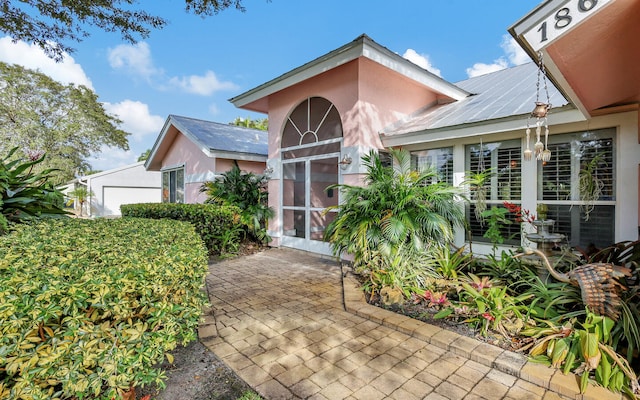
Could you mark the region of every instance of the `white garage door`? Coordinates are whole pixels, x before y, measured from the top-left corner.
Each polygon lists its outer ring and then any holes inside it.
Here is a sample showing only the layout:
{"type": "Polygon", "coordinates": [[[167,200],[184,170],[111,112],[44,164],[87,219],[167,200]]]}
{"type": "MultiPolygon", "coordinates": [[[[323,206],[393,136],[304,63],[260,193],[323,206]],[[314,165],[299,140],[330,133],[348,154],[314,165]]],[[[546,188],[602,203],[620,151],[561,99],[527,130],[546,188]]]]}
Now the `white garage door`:
{"type": "Polygon", "coordinates": [[[121,204],[148,203],[158,203],[161,199],[161,188],[142,188],[120,187],[103,187],[104,203],[104,210],[102,216],[117,215],[121,215],[120,208],[121,204]]]}

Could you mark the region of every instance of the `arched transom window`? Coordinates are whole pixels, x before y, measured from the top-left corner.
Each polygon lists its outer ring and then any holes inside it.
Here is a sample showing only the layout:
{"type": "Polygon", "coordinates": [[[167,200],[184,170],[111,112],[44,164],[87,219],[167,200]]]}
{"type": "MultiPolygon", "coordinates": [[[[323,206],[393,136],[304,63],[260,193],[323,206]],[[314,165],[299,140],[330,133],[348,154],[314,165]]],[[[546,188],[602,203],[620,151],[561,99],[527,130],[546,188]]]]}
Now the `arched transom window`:
{"type": "Polygon", "coordinates": [[[319,97],[310,97],[298,105],[289,116],[285,124],[282,137],[282,148],[296,147],[336,139],[342,137],[342,126],[339,114],[334,105],[326,99],[319,97]]]}

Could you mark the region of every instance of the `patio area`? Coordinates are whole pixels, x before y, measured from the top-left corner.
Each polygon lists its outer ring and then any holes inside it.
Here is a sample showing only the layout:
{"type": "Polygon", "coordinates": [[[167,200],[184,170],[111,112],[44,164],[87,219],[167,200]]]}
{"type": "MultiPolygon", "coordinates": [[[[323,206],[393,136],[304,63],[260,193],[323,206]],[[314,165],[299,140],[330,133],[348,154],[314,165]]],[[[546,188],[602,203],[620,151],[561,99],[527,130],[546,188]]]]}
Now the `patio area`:
{"type": "Polygon", "coordinates": [[[622,397],[601,388],[590,386],[585,395],[580,395],[575,376],[528,362],[524,356],[366,304],[354,278],[349,275],[343,278],[340,267],[334,260],[299,251],[281,248],[211,264],[206,284],[211,305],[199,330],[200,340],[265,399],[567,399],[571,398],[618,399],[622,397]]]}

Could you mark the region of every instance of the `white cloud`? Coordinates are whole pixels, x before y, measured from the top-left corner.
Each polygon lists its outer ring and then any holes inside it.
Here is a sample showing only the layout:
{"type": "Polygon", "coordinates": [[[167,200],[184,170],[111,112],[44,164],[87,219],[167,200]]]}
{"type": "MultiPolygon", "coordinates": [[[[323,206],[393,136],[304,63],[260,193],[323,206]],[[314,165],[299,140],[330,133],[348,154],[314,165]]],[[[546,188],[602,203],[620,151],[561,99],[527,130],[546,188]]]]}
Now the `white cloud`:
{"type": "Polygon", "coordinates": [[[123,44],[108,50],[108,60],[111,68],[123,70],[133,75],[139,76],[148,81],[154,76],[163,73],[154,66],[149,45],[145,42],[140,42],[133,45],[123,44]]]}
{"type": "Polygon", "coordinates": [[[89,161],[94,170],[106,170],[131,164],[136,162],[138,157],[146,150],[152,147],[154,142],[154,138],[159,134],[164,124],[165,118],[150,113],[148,105],[138,101],[128,100],[124,100],[118,103],[104,103],[105,110],[110,114],[114,115],[123,121],[119,128],[120,128],[132,134],[129,142],[130,150],[126,151],[115,147],[103,146],[99,153],[93,154],[89,161]]]}
{"type": "Polygon", "coordinates": [[[519,46],[515,40],[511,35],[505,34],[502,41],[501,46],[505,53],[511,65],[520,65],[531,61],[531,59],[527,53],[519,46]]]}
{"type": "Polygon", "coordinates": [[[238,86],[232,82],[226,81],[220,81],[214,72],[210,70],[206,71],[204,75],[195,75],[175,77],[167,77],[164,70],[155,66],[153,60],[150,47],[146,42],[140,42],[134,45],[123,44],[108,50],[108,57],[109,65],[114,69],[121,70],[131,75],[141,77],[152,86],[160,90],[166,90],[170,87],[177,88],[184,92],[204,96],[209,96],[215,92],[223,90],[237,90],[238,86]]]}
{"type": "Polygon", "coordinates": [[[491,64],[480,63],[476,63],[471,67],[466,69],[466,72],[469,78],[471,78],[482,75],[501,70],[507,68],[509,64],[506,59],[502,58],[496,60],[491,64]]]}
{"type": "Polygon", "coordinates": [[[204,96],[208,96],[217,91],[224,90],[235,90],[239,87],[231,82],[225,82],[218,80],[218,79],[214,72],[209,70],[205,74],[204,76],[193,75],[184,77],[175,77],[170,79],[170,84],[180,88],[185,92],[204,96]]]}
{"type": "Polygon", "coordinates": [[[466,69],[466,72],[469,78],[471,78],[489,73],[498,71],[509,67],[523,64],[531,61],[530,57],[527,54],[517,43],[514,38],[507,34],[504,34],[500,46],[504,50],[505,55],[493,61],[493,63],[488,64],[479,62],[474,64],[472,67],[466,69]]]}
{"type": "Polygon", "coordinates": [[[158,135],[166,119],[157,115],[152,115],[147,104],[138,101],[128,100],[124,100],[116,104],[108,103],[103,103],[107,112],[117,117],[123,121],[120,128],[131,133],[134,141],[140,142],[146,137],[150,135],[158,135]]]}
{"type": "Polygon", "coordinates": [[[411,49],[407,49],[402,57],[410,61],[424,69],[425,69],[434,74],[441,77],[441,70],[433,66],[430,60],[428,55],[422,54],[418,54],[415,50],[411,49]]]}
{"type": "Polygon", "coordinates": [[[7,36],[0,38],[0,60],[7,63],[20,65],[29,69],[38,70],[59,82],[66,84],[70,84],[83,85],[93,90],[92,82],[85,73],[81,65],[76,63],[73,57],[65,53],[62,62],[56,62],[45,54],[38,46],[21,41],[14,43],[10,37],[7,36]]]}

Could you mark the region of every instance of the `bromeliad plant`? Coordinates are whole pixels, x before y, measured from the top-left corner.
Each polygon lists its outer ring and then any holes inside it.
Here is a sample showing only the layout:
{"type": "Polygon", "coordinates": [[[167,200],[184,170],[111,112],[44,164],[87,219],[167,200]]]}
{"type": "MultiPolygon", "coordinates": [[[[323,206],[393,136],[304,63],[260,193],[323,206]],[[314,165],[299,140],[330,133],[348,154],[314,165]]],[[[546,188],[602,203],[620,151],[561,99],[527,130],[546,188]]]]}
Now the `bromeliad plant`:
{"type": "Polygon", "coordinates": [[[436,271],[443,279],[457,279],[460,272],[468,267],[473,261],[473,257],[471,253],[465,252],[464,246],[453,251],[445,246],[438,246],[433,248],[432,255],[435,259],[436,271]]]}
{"type": "Polygon", "coordinates": [[[489,279],[480,278],[470,273],[470,282],[461,281],[462,290],[460,294],[461,305],[466,305],[469,312],[466,322],[473,324],[478,328],[483,336],[487,335],[490,329],[506,337],[516,334],[524,327],[524,323],[528,318],[528,308],[524,302],[530,299],[530,295],[509,296],[506,286],[494,286],[489,279]]]}
{"type": "Polygon", "coordinates": [[[63,194],[55,188],[52,182],[52,174],[55,170],[51,169],[35,172],[35,167],[44,160],[44,153],[34,152],[27,154],[28,158],[16,158],[17,147],[11,150],[5,158],[0,161],[0,235],[7,227],[7,222],[18,222],[44,216],[57,216],[67,214],[63,207],[63,194]]]}

